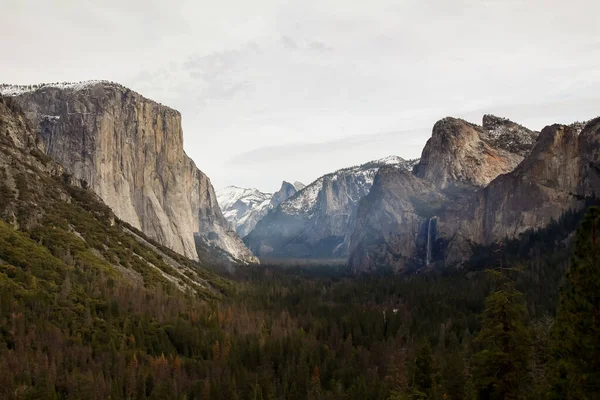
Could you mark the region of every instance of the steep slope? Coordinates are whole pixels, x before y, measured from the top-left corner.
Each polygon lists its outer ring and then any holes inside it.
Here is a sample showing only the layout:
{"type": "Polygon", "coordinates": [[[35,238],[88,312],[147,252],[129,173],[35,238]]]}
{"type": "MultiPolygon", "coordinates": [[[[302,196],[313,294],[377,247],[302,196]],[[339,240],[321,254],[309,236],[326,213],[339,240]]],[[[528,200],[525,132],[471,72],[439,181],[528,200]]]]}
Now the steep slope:
{"type": "Polygon", "coordinates": [[[371,162],[363,165],[344,169],[323,176],[310,184],[272,210],[257,224],[255,228],[243,241],[260,257],[289,258],[333,258],[346,257],[349,241],[348,235],[352,232],[358,201],[369,192],[376,172],[382,165],[396,165],[400,168],[411,169],[416,161],[407,161],[397,157],[390,157],[385,159],[371,162]]]}
{"type": "Polygon", "coordinates": [[[468,122],[463,120],[449,117],[439,121],[433,126],[432,136],[428,141],[423,151],[420,162],[415,167],[415,175],[432,183],[439,189],[458,187],[463,188],[481,187],[486,185],[499,175],[512,171],[519,163],[523,159],[523,155],[532,147],[536,133],[506,119],[486,115],[483,119],[483,127],[468,122]]]}
{"type": "Polygon", "coordinates": [[[358,208],[356,224],[350,240],[349,261],[350,266],[357,270],[387,267],[397,269],[417,268],[422,262],[427,264],[431,263],[432,245],[431,238],[435,244],[435,238],[429,234],[435,221],[433,216],[442,203],[448,199],[430,183],[416,177],[410,172],[400,168],[384,167],[377,172],[370,193],[362,199],[358,208]]]}
{"type": "Polygon", "coordinates": [[[424,148],[421,160],[415,167],[411,176],[385,169],[381,170],[370,195],[360,202],[358,216],[350,246],[349,265],[356,270],[361,270],[388,267],[398,270],[415,269],[441,261],[459,262],[470,254],[470,243],[482,241],[481,236],[467,234],[464,224],[475,224],[477,219],[472,210],[477,208],[479,192],[491,182],[514,170],[530,151],[538,134],[507,119],[486,115],[483,119],[483,127],[459,119],[445,118],[434,125],[431,137],[424,148]]]}
{"type": "MultiPolygon", "coordinates": [[[[514,170],[497,176],[486,186],[460,193],[457,197],[455,191],[449,190],[448,182],[456,182],[457,175],[447,175],[442,179],[419,179],[423,185],[432,184],[429,191],[417,190],[407,177],[380,173],[371,194],[360,203],[358,219],[352,241],[349,263],[356,270],[390,267],[399,270],[418,268],[432,264],[454,265],[462,263],[472,254],[473,246],[499,243],[508,238],[516,238],[527,230],[543,228],[570,209],[580,209],[595,197],[600,187],[600,140],[600,118],[586,124],[552,125],[543,129],[531,150],[527,148],[528,135],[522,143],[504,139],[502,146],[511,145],[515,151],[523,151],[526,157],[514,170]],[[403,223],[410,217],[412,223],[403,223]],[[386,219],[386,226],[380,225],[386,219]]],[[[442,169],[442,177],[448,170],[469,172],[464,166],[465,159],[446,154],[440,157],[450,161],[451,169],[442,169]]],[[[481,150],[489,155],[489,140],[481,150]]],[[[490,176],[484,173],[466,177],[477,178],[490,176]]],[[[464,187],[468,179],[457,179],[464,187]]],[[[499,120],[510,127],[506,120],[499,120]]],[[[493,167],[486,172],[497,170],[493,167]]]]}
{"type": "Polygon", "coordinates": [[[41,142],[13,99],[0,97],[0,205],[0,281],[7,275],[11,277],[32,273],[40,281],[31,290],[50,289],[64,280],[67,273],[91,274],[115,280],[131,287],[161,287],[192,293],[204,298],[218,297],[228,284],[222,279],[191,261],[149,239],[145,235],[116,217],[112,212],[91,190],[79,187],[80,181],[74,180],[65,168],[51,159],[41,151],[41,142]]]}
{"type": "Polygon", "coordinates": [[[283,181],[281,186],[279,190],[272,195],[270,202],[270,208],[276,208],[280,204],[286,201],[293,196],[300,190],[307,186],[302,183],[297,181],[292,184],[286,181],[283,181]]]}
{"type": "Polygon", "coordinates": [[[270,209],[278,206],[281,202],[286,200],[292,196],[299,190],[306,186],[299,182],[291,183],[283,181],[281,189],[273,194],[269,193],[263,193],[256,189],[249,189],[232,186],[227,187],[221,190],[216,193],[218,202],[224,216],[234,227],[240,237],[244,237],[252,231],[260,219],[264,217],[270,209]]]}
{"type": "Polygon", "coordinates": [[[215,193],[208,177],[197,169],[193,161],[184,152],[180,113],[150,100],[120,85],[102,81],[93,81],[75,84],[42,85],[31,87],[2,86],[0,92],[11,95],[21,106],[34,127],[38,129],[47,154],[67,168],[75,179],[94,190],[118,217],[162,244],[190,258],[198,259],[196,242],[221,249],[231,254],[230,261],[251,262],[257,261],[236,234],[230,229],[217,204],[215,193]]]}
{"type": "Polygon", "coordinates": [[[512,173],[498,177],[485,188],[477,192],[470,202],[459,210],[450,215],[443,229],[448,238],[449,248],[446,257],[448,261],[461,260],[460,251],[455,250],[469,244],[489,244],[516,237],[527,230],[541,228],[549,224],[551,220],[557,220],[561,214],[570,209],[581,209],[587,200],[594,198],[600,187],[600,174],[597,166],[599,161],[600,143],[597,138],[600,131],[600,120],[593,120],[584,127],[580,124],[568,125],[552,125],[543,129],[532,151],[512,173]],[[460,232],[460,236],[455,236],[453,232],[460,232]]]}

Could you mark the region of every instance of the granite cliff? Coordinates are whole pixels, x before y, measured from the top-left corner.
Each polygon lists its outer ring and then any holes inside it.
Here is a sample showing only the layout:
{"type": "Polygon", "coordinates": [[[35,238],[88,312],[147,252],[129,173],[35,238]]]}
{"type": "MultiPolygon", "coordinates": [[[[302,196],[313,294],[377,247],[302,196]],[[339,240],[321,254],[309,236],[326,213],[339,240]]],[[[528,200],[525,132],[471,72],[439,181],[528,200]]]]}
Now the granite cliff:
{"type": "Polygon", "coordinates": [[[433,183],[437,189],[443,189],[455,187],[464,188],[482,187],[488,184],[499,175],[512,171],[521,161],[526,153],[531,147],[537,134],[506,119],[485,115],[482,127],[460,119],[448,117],[439,121],[434,125],[431,137],[425,145],[420,162],[414,167],[415,176],[433,183]]]}
{"type": "MultiPolygon", "coordinates": [[[[557,216],[555,212],[536,212],[536,218],[525,218],[513,227],[509,222],[524,211],[524,199],[512,201],[516,189],[498,186],[505,180],[513,180],[515,186],[523,187],[523,196],[527,191],[519,171],[544,150],[537,149],[544,140],[544,135],[536,142],[538,134],[507,119],[485,115],[482,127],[459,119],[446,118],[435,124],[430,138],[423,151],[421,160],[415,167],[412,174],[388,168],[379,171],[370,194],[360,202],[354,231],[351,238],[349,264],[354,270],[368,270],[386,266],[398,271],[417,269],[437,263],[457,264],[469,257],[471,246],[501,239],[507,235],[514,236],[526,229],[542,225],[557,216]],[[486,205],[489,201],[505,203],[503,217],[492,217],[493,212],[486,205]],[[490,195],[490,190],[498,191],[490,195]]],[[[542,179],[534,173],[529,179],[542,179]]],[[[539,204],[534,203],[530,206],[535,209],[539,204]]],[[[539,199],[541,208],[545,200],[539,199]]],[[[556,199],[554,205],[563,201],[556,199]]]]}
{"type": "Polygon", "coordinates": [[[184,152],[180,113],[146,98],[120,85],[103,81],[83,82],[85,83],[30,86],[2,86],[0,92],[11,96],[23,109],[30,123],[39,133],[46,153],[65,167],[82,186],[91,188],[119,217],[158,242],[192,259],[198,259],[197,242],[205,246],[218,248],[229,253],[231,262],[252,262],[257,261],[234,231],[230,229],[218,206],[214,190],[209,179],[184,152]]]}
{"type": "MultiPolygon", "coordinates": [[[[44,153],[43,143],[15,100],[0,94],[0,228],[4,237],[0,247],[0,263],[4,277],[14,284],[10,287],[25,287],[16,271],[31,273],[33,287],[27,290],[49,289],[54,292],[57,286],[55,279],[67,280],[70,274],[89,274],[96,279],[109,279],[128,288],[161,286],[196,294],[201,298],[210,299],[220,298],[225,289],[222,278],[204,268],[199,264],[161,245],[123,221],[116,218],[114,214],[91,189],[84,189],[64,167],[44,153]]],[[[222,255],[212,248],[205,248],[208,263],[217,263],[222,255]]]]}

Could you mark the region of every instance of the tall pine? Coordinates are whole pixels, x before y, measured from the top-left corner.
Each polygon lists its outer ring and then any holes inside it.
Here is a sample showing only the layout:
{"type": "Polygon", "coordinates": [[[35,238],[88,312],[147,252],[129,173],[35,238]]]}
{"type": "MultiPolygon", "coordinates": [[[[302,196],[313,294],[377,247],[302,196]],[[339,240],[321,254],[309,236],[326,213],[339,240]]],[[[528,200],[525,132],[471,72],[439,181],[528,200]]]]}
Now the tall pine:
{"type": "Polygon", "coordinates": [[[600,238],[600,207],[591,207],[577,232],[574,251],[565,287],[562,289],[553,332],[553,349],[554,369],[552,398],[563,399],[600,399],[600,238]]]}
{"type": "Polygon", "coordinates": [[[525,324],[526,312],[522,294],[516,289],[514,283],[501,271],[492,271],[498,282],[498,288],[486,298],[486,305],[483,315],[482,328],[476,339],[476,344],[481,350],[474,355],[474,382],[477,388],[477,396],[482,399],[499,400],[507,400],[520,398],[525,388],[526,381],[529,349],[529,332],[525,324]]]}

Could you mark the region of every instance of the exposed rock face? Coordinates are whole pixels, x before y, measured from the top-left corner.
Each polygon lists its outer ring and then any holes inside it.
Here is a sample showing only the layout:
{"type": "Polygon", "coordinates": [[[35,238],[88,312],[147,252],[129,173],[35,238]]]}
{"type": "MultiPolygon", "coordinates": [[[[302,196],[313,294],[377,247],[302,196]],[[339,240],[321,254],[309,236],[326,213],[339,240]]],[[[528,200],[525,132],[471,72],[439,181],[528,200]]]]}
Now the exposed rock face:
{"type": "Polygon", "coordinates": [[[423,151],[420,163],[415,166],[415,175],[434,184],[437,188],[442,189],[456,187],[481,187],[486,185],[499,175],[512,171],[519,164],[527,150],[532,146],[532,139],[537,134],[509,121],[486,115],[483,127],[458,119],[448,117],[439,121],[434,125],[432,136],[428,141],[423,151]]]}
{"type": "MultiPolygon", "coordinates": [[[[48,172],[57,167],[51,162],[46,165],[37,157],[46,155],[41,152],[43,148],[25,117],[20,110],[20,106],[10,98],[3,97],[0,93],[0,219],[4,220],[16,228],[24,228],[23,225],[34,224],[40,216],[30,215],[17,217],[20,211],[15,199],[21,196],[19,189],[19,181],[23,182],[30,178],[35,179],[34,174],[28,174],[27,166],[31,165],[38,169],[48,172]]],[[[26,207],[27,211],[32,207],[26,207]]]]}
{"type": "Polygon", "coordinates": [[[106,82],[92,82],[80,84],[45,85],[33,90],[8,90],[23,108],[32,125],[38,127],[48,155],[62,164],[80,181],[94,190],[117,216],[168,247],[192,259],[198,259],[194,235],[207,245],[218,247],[230,253],[235,260],[250,262],[257,261],[236,234],[230,229],[218,206],[215,194],[209,179],[184,152],[180,113],[150,100],[122,86],[106,82]]]}
{"type": "Polygon", "coordinates": [[[285,181],[283,181],[281,187],[278,191],[273,194],[270,203],[271,207],[274,208],[278,206],[278,205],[292,197],[295,193],[305,187],[305,185],[299,182],[295,182],[295,185],[285,181]]]}
{"type": "Polygon", "coordinates": [[[401,168],[385,167],[380,169],[376,176],[370,193],[361,200],[358,208],[356,226],[351,238],[349,265],[357,270],[375,269],[383,266],[399,269],[414,267],[427,260],[427,235],[430,229],[429,219],[433,219],[437,207],[447,199],[430,183],[416,177],[410,172],[401,168]]]}
{"type": "Polygon", "coordinates": [[[455,118],[446,118],[435,124],[431,138],[424,149],[421,161],[415,168],[413,177],[384,169],[380,170],[371,193],[360,204],[356,226],[351,243],[349,265],[356,270],[365,270],[388,266],[396,270],[419,268],[436,262],[459,263],[470,255],[471,245],[475,243],[487,243],[516,235],[531,227],[543,226],[565,209],[564,202],[568,194],[551,192],[544,185],[555,186],[543,177],[563,182],[574,174],[571,164],[573,149],[559,157],[558,148],[570,149],[571,135],[567,134],[554,146],[542,143],[552,142],[545,131],[532,151],[534,139],[538,134],[508,120],[486,115],[482,127],[455,118]],[[556,157],[553,165],[541,166],[535,160],[556,157]],[[569,167],[565,173],[555,170],[569,167]],[[529,188],[535,183],[538,191],[529,188]]]}
{"type": "MultiPolygon", "coordinates": [[[[357,270],[391,267],[397,270],[423,267],[428,262],[449,265],[459,264],[469,258],[473,244],[489,244],[516,237],[529,229],[544,227],[569,209],[578,209],[584,205],[586,199],[595,197],[600,190],[600,117],[585,124],[553,125],[544,128],[530,151],[520,145],[514,148],[525,150],[525,158],[513,171],[497,176],[487,185],[476,190],[463,192],[457,198],[454,192],[447,190],[446,180],[436,180],[434,176],[431,182],[381,169],[370,194],[361,203],[356,229],[352,239],[350,265],[357,270]],[[415,178],[422,185],[433,183],[428,189],[416,183],[415,178]],[[429,260],[426,256],[427,248],[433,254],[429,260]]],[[[464,161],[458,156],[457,163],[464,161]]],[[[462,170],[460,165],[453,170],[462,170]]]]}
{"type": "Polygon", "coordinates": [[[369,192],[376,172],[381,166],[395,163],[402,168],[411,169],[415,162],[406,161],[398,157],[394,157],[368,163],[361,166],[343,169],[321,177],[272,210],[257,224],[255,228],[244,240],[254,253],[261,257],[286,258],[338,258],[347,256],[350,235],[353,229],[359,200],[369,192]]]}
{"type": "MultiPolygon", "coordinates": [[[[194,262],[162,246],[151,243],[147,237],[121,222],[116,221],[112,212],[91,189],[83,190],[77,186],[80,182],[72,178],[63,167],[43,152],[42,142],[16,102],[12,98],[0,96],[0,224],[8,223],[16,229],[29,234],[36,233],[38,243],[57,255],[57,259],[80,267],[84,263],[93,269],[108,268],[116,275],[136,285],[145,284],[155,285],[160,278],[163,284],[172,284],[173,288],[187,293],[194,292],[209,298],[220,297],[221,279],[194,262]],[[56,248],[72,248],[70,255],[55,253],[56,248]],[[133,246],[126,238],[138,242],[140,246],[133,246]],[[135,264],[129,262],[135,254],[135,264]],[[57,240],[65,240],[69,243],[58,243],[57,240]],[[98,236],[106,239],[98,242],[98,236]],[[70,247],[76,242],[77,249],[70,247]]],[[[2,246],[0,264],[5,263],[1,258],[17,249],[25,250],[19,242],[13,249],[2,246]]],[[[206,249],[210,256],[222,257],[214,248],[206,249]]]]}

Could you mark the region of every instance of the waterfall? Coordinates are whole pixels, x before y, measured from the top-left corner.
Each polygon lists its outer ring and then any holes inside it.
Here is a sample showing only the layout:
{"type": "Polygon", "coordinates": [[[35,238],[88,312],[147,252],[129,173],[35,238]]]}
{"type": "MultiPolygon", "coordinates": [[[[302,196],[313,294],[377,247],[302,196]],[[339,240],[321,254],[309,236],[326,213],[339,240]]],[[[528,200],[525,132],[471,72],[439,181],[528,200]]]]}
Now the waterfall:
{"type": "Polygon", "coordinates": [[[435,217],[433,217],[428,220],[427,233],[426,253],[426,257],[425,262],[426,266],[429,266],[431,262],[431,245],[432,231],[431,233],[432,222],[434,221],[435,217]]]}

